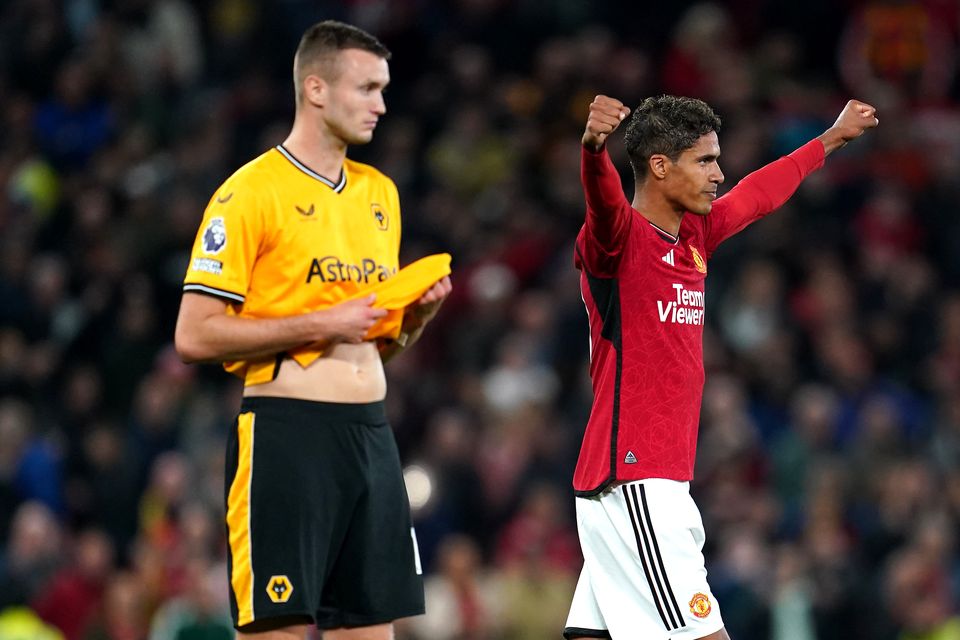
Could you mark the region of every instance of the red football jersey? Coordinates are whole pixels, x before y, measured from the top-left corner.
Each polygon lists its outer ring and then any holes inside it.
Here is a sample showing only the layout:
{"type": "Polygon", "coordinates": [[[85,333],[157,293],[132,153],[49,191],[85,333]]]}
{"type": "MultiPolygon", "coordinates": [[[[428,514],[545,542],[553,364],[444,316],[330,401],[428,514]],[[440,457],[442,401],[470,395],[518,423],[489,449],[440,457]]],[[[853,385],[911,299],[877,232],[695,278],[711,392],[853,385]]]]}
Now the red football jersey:
{"type": "Polygon", "coordinates": [[[693,474],[703,383],[702,331],[705,318],[704,289],[708,260],[720,242],[782,205],[794,192],[804,177],[824,163],[824,147],[815,139],[794,152],[748,175],[726,195],[716,200],[708,216],[685,214],[677,238],[650,223],[626,201],[618,174],[605,150],[595,153],[583,148],[581,174],[587,205],[586,221],[578,236],[574,260],[581,273],[580,284],[589,319],[591,337],[590,368],[594,398],[573,482],[578,495],[595,495],[613,482],[653,478],[689,481],[693,474]]]}

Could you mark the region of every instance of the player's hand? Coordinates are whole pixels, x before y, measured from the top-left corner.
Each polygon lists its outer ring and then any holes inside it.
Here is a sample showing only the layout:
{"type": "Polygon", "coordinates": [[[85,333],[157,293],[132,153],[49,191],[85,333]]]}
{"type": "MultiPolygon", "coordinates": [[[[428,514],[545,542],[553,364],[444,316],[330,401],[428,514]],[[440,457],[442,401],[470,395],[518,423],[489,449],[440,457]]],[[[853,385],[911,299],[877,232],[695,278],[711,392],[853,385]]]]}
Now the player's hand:
{"type": "Polygon", "coordinates": [[[356,344],[361,343],[369,330],[381,319],[387,315],[387,310],[373,307],[376,297],[374,293],[362,298],[346,301],[314,313],[321,326],[327,340],[334,342],[346,342],[356,344]]]}
{"type": "Polygon", "coordinates": [[[433,319],[442,304],[452,291],[452,284],[449,276],[445,276],[424,293],[414,304],[409,307],[404,320],[404,331],[409,331],[417,329],[433,319]]]}
{"type": "Polygon", "coordinates": [[[601,149],[609,135],[618,128],[621,123],[630,113],[630,109],[617,99],[602,95],[597,95],[589,107],[589,112],[585,130],[582,139],[582,145],[595,152],[601,149]]]}
{"type": "Polygon", "coordinates": [[[879,124],[875,107],[861,101],[853,99],[846,104],[833,126],[824,133],[820,138],[824,145],[827,154],[860,136],[868,129],[875,127],[879,124]]]}

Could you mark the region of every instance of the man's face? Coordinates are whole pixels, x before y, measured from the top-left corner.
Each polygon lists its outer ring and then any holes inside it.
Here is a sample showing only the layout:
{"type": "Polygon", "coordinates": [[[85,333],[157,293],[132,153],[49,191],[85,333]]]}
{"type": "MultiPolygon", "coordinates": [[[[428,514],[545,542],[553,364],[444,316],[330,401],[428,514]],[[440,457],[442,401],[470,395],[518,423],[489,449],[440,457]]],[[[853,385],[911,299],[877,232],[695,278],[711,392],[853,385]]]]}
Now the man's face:
{"type": "Polygon", "coordinates": [[[708,215],[717,196],[717,186],[725,180],[718,164],[720,150],[717,133],[712,131],[702,136],[691,148],[682,152],[675,163],[671,162],[663,186],[666,196],[676,207],[698,215],[708,215]]]}
{"type": "Polygon", "coordinates": [[[373,53],[359,49],[347,49],[339,52],[336,64],[337,76],[328,81],[329,98],[324,109],[324,120],[331,131],[349,145],[366,143],[371,140],[379,118],[386,112],[383,92],[390,80],[387,60],[373,53]]]}

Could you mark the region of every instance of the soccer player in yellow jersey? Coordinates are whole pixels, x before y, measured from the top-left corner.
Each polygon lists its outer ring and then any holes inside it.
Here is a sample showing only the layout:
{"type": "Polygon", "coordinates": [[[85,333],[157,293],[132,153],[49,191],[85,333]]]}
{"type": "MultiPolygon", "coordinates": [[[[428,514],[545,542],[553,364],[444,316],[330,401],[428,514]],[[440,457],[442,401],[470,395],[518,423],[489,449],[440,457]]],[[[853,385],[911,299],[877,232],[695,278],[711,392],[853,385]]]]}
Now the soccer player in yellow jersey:
{"type": "Polygon", "coordinates": [[[211,198],[197,236],[186,277],[176,332],[176,349],[187,362],[218,362],[245,379],[244,402],[228,441],[226,494],[231,606],[238,637],[271,640],[305,639],[311,624],[323,629],[325,640],[389,640],[394,619],[423,613],[421,570],[396,445],[384,411],[386,384],[382,362],[414,342],[451,290],[448,270],[432,275],[419,269],[415,292],[393,334],[384,329],[387,313],[366,290],[397,274],[401,223],[397,190],[392,181],[374,168],[346,159],[347,146],[369,142],[385,107],[383,92],[389,81],[389,51],[372,35],[346,24],[326,20],[307,29],[293,58],[297,109],[292,129],[285,141],[236,171],[211,198]]]}

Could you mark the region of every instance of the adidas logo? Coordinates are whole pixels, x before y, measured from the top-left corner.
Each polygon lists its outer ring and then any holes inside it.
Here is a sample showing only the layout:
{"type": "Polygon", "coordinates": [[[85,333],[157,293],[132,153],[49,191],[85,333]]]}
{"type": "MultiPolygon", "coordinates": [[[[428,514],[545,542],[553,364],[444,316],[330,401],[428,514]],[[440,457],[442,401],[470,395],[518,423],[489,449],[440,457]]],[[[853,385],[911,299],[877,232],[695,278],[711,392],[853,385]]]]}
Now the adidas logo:
{"type": "Polygon", "coordinates": [[[661,258],[661,260],[670,265],[675,266],[674,250],[672,248],[668,253],[661,258]]]}
{"type": "Polygon", "coordinates": [[[637,464],[637,459],[635,455],[632,451],[628,451],[624,459],[624,464],[637,464]]]}

